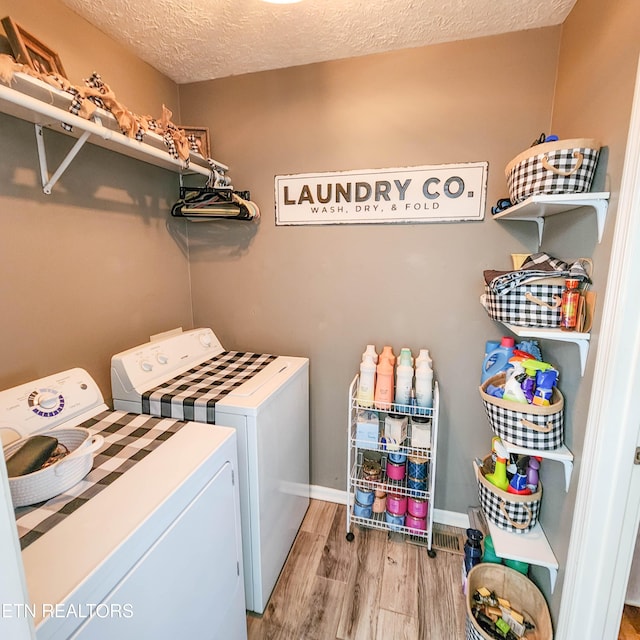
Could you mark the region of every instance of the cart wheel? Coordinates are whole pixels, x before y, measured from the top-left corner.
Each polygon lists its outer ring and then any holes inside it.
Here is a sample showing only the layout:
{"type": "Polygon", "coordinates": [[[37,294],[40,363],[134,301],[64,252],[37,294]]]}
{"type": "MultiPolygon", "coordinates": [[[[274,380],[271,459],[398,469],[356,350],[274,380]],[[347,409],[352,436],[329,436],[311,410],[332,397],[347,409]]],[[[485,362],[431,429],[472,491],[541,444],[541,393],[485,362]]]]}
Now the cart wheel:
{"type": "Polygon", "coordinates": [[[435,558],[436,556],[436,551],[432,549],[429,549],[427,552],[429,557],[431,558],[435,558]]]}
{"type": "Polygon", "coordinates": [[[348,542],[352,542],[353,541],[355,536],[354,535],[352,532],[348,532],[346,535],[346,539],[348,542]]]}

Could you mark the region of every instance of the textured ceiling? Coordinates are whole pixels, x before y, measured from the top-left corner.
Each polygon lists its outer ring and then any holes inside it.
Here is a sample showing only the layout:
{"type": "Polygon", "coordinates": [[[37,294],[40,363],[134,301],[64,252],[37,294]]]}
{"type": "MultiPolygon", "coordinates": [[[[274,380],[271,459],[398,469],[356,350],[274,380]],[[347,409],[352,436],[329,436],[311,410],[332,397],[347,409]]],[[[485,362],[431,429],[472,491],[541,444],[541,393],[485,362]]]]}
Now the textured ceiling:
{"type": "Polygon", "coordinates": [[[577,0],[308,0],[288,5],[270,4],[256,0],[62,0],[65,4],[117,41],[123,42],[141,58],[179,84],[311,63],[555,25],[563,22],[577,0]]]}

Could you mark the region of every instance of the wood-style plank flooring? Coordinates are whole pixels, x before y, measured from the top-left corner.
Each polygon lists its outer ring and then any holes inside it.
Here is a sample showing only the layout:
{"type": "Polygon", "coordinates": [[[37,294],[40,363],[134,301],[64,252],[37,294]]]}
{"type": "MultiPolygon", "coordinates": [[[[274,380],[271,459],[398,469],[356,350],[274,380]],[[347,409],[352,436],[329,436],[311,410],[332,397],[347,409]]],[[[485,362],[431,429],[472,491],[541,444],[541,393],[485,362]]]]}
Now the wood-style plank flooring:
{"type": "Polygon", "coordinates": [[[449,638],[464,638],[465,599],[461,591],[461,555],[438,550],[435,558],[429,558],[426,548],[390,538],[386,531],[353,527],[355,538],[351,543],[346,541],[346,514],[344,505],[313,500],[263,616],[248,614],[247,619],[249,640],[443,640],[449,638]]]}
{"type": "Polygon", "coordinates": [[[638,640],[640,637],[640,608],[639,608],[624,604],[623,613],[618,640],[638,640]]]}

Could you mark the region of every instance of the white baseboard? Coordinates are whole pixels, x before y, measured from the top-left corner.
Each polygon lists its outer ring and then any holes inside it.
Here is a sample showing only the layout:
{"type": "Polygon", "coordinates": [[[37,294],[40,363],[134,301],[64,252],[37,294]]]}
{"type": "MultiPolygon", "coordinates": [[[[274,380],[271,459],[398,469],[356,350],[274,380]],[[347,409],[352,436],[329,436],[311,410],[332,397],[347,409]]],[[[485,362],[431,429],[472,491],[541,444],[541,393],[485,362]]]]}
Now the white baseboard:
{"type": "MultiPolygon", "coordinates": [[[[348,495],[346,491],[315,485],[310,485],[310,497],[313,499],[347,505],[348,495]]],[[[467,514],[438,509],[434,509],[434,521],[441,524],[465,529],[469,527],[469,519],[467,514]]]]}

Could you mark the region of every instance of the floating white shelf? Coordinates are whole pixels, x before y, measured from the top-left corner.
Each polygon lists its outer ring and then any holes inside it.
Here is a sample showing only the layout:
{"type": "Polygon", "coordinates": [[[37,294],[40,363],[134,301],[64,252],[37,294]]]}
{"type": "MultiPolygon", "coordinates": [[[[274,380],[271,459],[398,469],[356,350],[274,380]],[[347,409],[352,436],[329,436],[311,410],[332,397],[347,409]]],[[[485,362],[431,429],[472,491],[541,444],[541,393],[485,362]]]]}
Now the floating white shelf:
{"type": "Polygon", "coordinates": [[[524,327],[506,323],[502,323],[507,329],[519,337],[543,339],[575,343],[579,349],[581,368],[581,374],[584,374],[589,348],[590,333],[584,333],[573,331],[563,331],[559,329],[530,327],[524,327]]]}
{"type": "MultiPolygon", "coordinates": [[[[496,555],[502,558],[523,562],[547,568],[549,572],[551,592],[554,591],[558,570],[558,562],[539,523],[526,533],[517,534],[502,530],[487,518],[485,518],[491,535],[496,555]]],[[[480,473],[478,466],[474,460],[473,464],[476,475],[480,473]]]]}
{"type": "MultiPolygon", "coordinates": [[[[54,185],[86,142],[90,143],[177,173],[200,174],[207,177],[211,175],[211,169],[207,161],[199,154],[191,154],[188,168],[184,161],[171,157],[161,136],[153,132],[146,133],[143,142],[131,138],[121,133],[115,118],[109,111],[97,108],[91,121],[68,112],[72,98],[71,94],[52,87],[42,81],[22,73],[15,73],[11,86],[0,83],[0,112],[34,123],[43,189],[49,195],[54,185]],[[49,176],[44,141],[44,128],[52,129],[78,139],[55,171],[49,176]],[[72,126],[74,131],[69,132],[61,127],[62,122],[72,126]]],[[[219,170],[226,171],[228,167],[213,160],[219,170]]]]}
{"type": "Polygon", "coordinates": [[[508,442],[502,438],[502,441],[509,453],[514,453],[519,455],[536,456],[542,457],[546,459],[557,461],[563,464],[565,476],[565,490],[568,491],[573,468],[573,454],[564,444],[553,450],[544,450],[522,447],[508,442]]]}
{"type": "Polygon", "coordinates": [[[532,196],[524,201],[507,209],[503,212],[492,216],[497,220],[511,220],[536,222],[538,229],[538,248],[542,243],[545,217],[584,207],[592,207],[596,213],[598,237],[598,242],[601,242],[608,206],[609,192],[588,192],[563,195],[552,195],[544,194],[532,196]]]}

